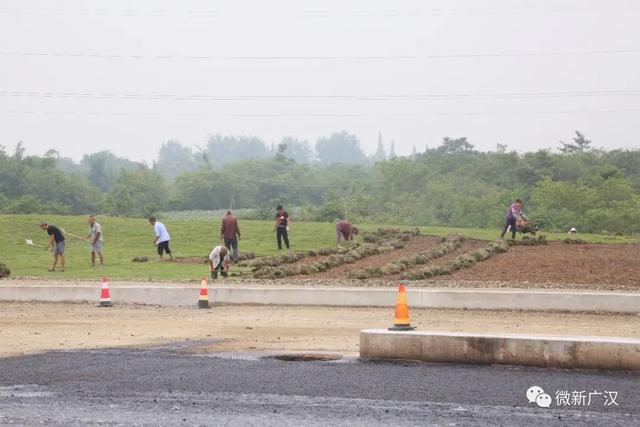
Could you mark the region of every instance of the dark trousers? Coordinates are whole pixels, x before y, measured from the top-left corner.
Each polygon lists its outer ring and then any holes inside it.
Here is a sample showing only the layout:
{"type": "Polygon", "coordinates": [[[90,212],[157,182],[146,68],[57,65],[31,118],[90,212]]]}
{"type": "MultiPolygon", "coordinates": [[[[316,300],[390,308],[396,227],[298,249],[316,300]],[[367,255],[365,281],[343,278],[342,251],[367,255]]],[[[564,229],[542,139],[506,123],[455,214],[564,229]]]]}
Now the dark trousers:
{"type": "Polygon", "coordinates": [[[282,248],[282,241],[283,239],[287,249],[289,249],[289,244],[288,233],[286,229],[286,227],[277,227],[276,232],[278,249],[281,250],[282,248]]]}
{"type": "Polygon", "coordinates": [[[217,280],[218,272],[220,272],[223,277],[227,277],[228,275],[229,274],[225,271],[224,271],[223,262],[222,260],[214,269],[215,270],[211,271],[211,278],[215,280],[216,278],[217,280]]]}
{"type": "Polygon", "coordinates": [[[507,218],[506,223],[502,230],[501,237],[505,237],[504,236],[506,232],[510,225],[511,227],[512,238],[515,239],[516,235],[517,228],[516,223],[516,219],[514,218],[507,218]]]}
{"type": "Polygon", "coordinates": [[[163,252],[165,252],[169,255],[171,255],[171,251],[169,247],[169,241],[165,241],[163,242],[159,242],[157,245],[157,251],[160,256],[164,255],[163,254],[163,252]]]}
{"type": "Polygon", "coordinates": [[[238,242],[237,238],[229,239],[224,238],[224,244],[226,248],[230,251],[233,250],[233,253],[231,257],[233,261],[236,261],[238,257],[238,242]]]}

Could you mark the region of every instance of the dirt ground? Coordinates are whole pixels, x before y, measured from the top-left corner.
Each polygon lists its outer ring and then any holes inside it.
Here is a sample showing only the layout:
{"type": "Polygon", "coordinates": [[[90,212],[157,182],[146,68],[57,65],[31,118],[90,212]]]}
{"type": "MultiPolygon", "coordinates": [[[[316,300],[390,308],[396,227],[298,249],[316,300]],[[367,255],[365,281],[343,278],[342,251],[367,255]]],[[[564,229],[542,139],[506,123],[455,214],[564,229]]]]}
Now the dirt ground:
{"type": "MultiPolygon", "coordinates": [[[[350,264],[345,264],[331,269],[325,272],[309,275],[302,275],[292,276],[288,278],[289,280],[304,279],[343,279],[347,277],[349,273],[361,270],[367,268],[382,267],[388,263],[403,257],[411,257],[436,246],[441,242],[441,238],[432,236],[419,236],[411,238],[403,249],[399,249],[388,253],[367,257],[350,264]]],[[[463,243],[463,246],[450,254],[433,261],[431,265],[437,265],[445,262],[460,255],[483,247],[488,243],[474,240],[468,240],[463,243]]],[[[298,263],[300,264],[311,264],[325,257],[310,257],[298,263]]]]}
{"type": "MultiPolygon", "coordinates": [[[[431,280],[414,282],[415,286],[466,287],[510,287],[587,289],[610,290],[640,290],[640,244],[624,244],[614,245],[594,244],[572,245],[559,242],[552,242],[547,245],[533,246],[512,246],[506,254],[499,254],[470,268],[460,270],[454,274],[441,276],[431,280]]],[[[422,236],[412,239],[405,248],[386,254],[369,257],[350,264],[343,265],[322,273],[311,275],[290,277],[285,281],[320,282],[327,286],[332,286],[331,280],[344,282],[350,272],[370,267],[380,267],[401,257],[409,257],[436,245],[440,239],[422,236]]],[[[487,245],[488,242],[466,240],[461,248],[441,258],[432,261],[429,265],[439,265],[459,255],[471,252],[487,245]]],[[[398,279],[392,275],[382,279],[372,279],[358,282],[342,283],[351,286],[386,286],[383,282],[398,279]]]]}
{"type": "MultiPolygon", "coordinates": [[[[359,260],[351,264],[345,264],[321,273],[305,276],[316,278],[345,278],[351,272],[371,267],[381,267],[390,262],[402,257],[415,255],[419,253],[435,246],[441,241],[441,238],[430,236],[416,236],[406,243],[405,248],[392,251],[388,253],[370,256],[359,260]]],[[[306,278],[301,274],[300,276],[294,276],[291,278],[306,278]]]]}
{"type": "MultiPolygon", "coordinates": [[[[298,351],[352,354],[358,352],[359,330],[366,328],[386,328],[393,322],[393,309],[375,308],[298,307],[286,306],[217,306],[209,310],[147,306],[122,305],[111,308],[98,308],[91,304],[0,303],[0,357],[57,350],[156,346],[179,342],[191,342],[193,351],[216,352],[293,352],[298,351]]],[[[582,314],[413,309],[411,313],[412,323],[422,330],[433,330],[467,332],[487,332],[634,337],[640,337],[640,316],[582,314]]]]}
{"type": "Polygon", "coordinates": [[[493,257],[468,269],[460,270],[446,278],[452,280],[499,281],[568,284],[606,284],[613,290],[618,286],[640,288],[640,245],[635,244],[623,245],[609,245],[595,244],[571,245],[558,242],[553,242],[547,245],[535,246],[517,246],[510,248],[508,252],[493,257]]]}

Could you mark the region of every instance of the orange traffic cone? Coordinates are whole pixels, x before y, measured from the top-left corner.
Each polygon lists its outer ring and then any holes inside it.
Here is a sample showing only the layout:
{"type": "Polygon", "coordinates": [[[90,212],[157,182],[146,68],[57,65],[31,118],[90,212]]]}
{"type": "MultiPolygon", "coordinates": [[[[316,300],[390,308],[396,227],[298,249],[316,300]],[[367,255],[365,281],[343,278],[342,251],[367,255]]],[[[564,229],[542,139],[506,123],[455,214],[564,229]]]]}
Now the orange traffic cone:
{"type": "Polygon", "coordinates": [[[112,307],[108,282],[108,278],[104,277],[102,279],[102,284],[100,300],[98,307],[112,307]]]}
{"type": "Polygon", "coordinates": [[[201,285],[198,303],[198,308],[204,309],[209,308],[210,308],[210,306],[208,298],[207,279],[202,277],[201,281],[201,285]]]}
{"type": "Polygon", "coordinates": [[[406,299],[405,288],[405,284],[400,284],[399,286],[396,305],[395,312],[395,319],[394,326],[388,329],[390,330],[399,331],[406,331],[415,329],[415,327],[410,326],[410,320],[408,307],[406,299]]]}

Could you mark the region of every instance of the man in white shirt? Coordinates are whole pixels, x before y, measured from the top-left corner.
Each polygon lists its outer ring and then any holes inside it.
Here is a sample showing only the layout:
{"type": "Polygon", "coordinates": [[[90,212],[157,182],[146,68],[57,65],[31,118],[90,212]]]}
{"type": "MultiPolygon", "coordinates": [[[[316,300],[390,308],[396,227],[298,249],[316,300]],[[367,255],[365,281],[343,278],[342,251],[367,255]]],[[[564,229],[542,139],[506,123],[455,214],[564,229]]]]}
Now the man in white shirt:
{"type": "Polygon", "coordinates": [[[157,251],[161,261],[163,260],[163,253],[166,252],[170,257],[173,261],[173,257],[169,246],[170,236],[167,229],[165,225],[158,221],[157,221],[155,217],[150,217],[149,220],[150,224],[153,226],[155,238],[154,239],[153,244],[157,246],[157,251]]]}
{"type": "Polygon", "coordinates": [[[97,223],[94,215],[90,215],[88,219],[89,229],[88,235],[86,239],[90,242],[91,246],[91,266],[95,267],[96,254],[98,254],[100,262],[100,266],[104,266],[103,248],[104,240],[101,225],[97,223]]]}
{"type": "Polygon", "coordinates": [[[224,278],[228,276],[229,264],[230,260],[229,251],[225,246],[216,246],[210,254],[208,259],[211,273],[211,278],[215,280],[217,276],[219,270],[224,278]]]}

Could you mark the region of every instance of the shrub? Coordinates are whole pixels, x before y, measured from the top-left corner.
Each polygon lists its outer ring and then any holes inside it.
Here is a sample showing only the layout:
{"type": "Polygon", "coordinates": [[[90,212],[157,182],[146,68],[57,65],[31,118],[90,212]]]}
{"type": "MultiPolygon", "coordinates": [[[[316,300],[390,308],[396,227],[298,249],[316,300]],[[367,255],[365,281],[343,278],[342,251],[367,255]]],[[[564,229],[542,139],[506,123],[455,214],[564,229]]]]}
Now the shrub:
{"type": "Polygon", "coordinates": [[[0,263],[0,278],[5,278],[10,276],[11,272],[9,268],[4,263],[0,263]]]}

